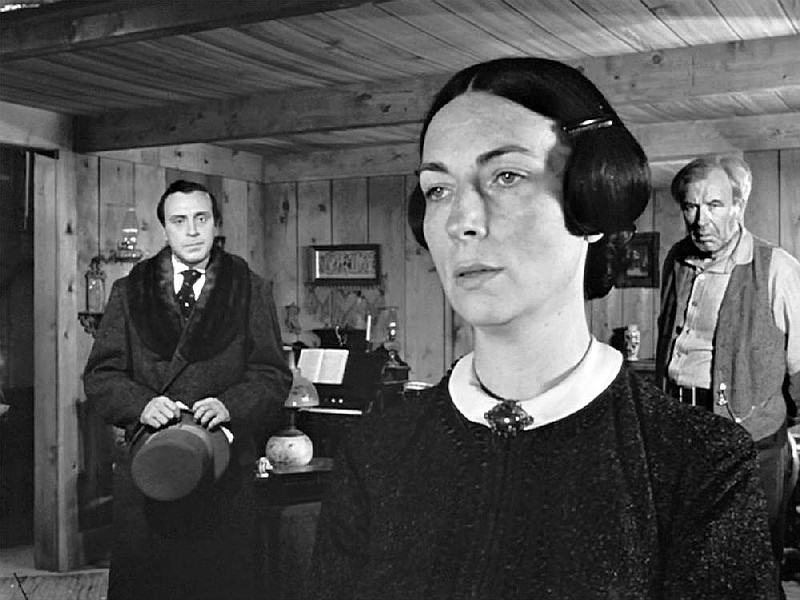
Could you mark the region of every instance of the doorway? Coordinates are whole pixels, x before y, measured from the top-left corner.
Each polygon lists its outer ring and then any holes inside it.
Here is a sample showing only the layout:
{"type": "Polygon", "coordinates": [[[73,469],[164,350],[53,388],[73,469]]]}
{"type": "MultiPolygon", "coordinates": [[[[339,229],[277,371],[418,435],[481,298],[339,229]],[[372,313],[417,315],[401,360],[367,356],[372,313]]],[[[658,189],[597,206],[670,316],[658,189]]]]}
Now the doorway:
{"type": "Polygon", "coordinates": [[[34,233],[32,175],[32,153],[26,149],[0,144],[0,385],[0,512],[0,548],[33,545],[34,535],[34,324],[33,315],[34,265],[34,233]]]}

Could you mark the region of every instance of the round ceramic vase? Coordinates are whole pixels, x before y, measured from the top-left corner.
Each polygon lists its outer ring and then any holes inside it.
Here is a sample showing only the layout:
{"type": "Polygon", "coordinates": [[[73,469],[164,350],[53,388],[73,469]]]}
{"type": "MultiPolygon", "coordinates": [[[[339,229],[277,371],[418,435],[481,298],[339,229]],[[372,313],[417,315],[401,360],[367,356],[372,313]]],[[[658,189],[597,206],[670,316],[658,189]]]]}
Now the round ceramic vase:
{"type": "Polygon", "coordinates": [[[307,465],[313,457],[313,445],[311,439],[301,431],[293,427],[278,432],[267,440],[265,455],[275,467],[298,467],[307,465]]]}

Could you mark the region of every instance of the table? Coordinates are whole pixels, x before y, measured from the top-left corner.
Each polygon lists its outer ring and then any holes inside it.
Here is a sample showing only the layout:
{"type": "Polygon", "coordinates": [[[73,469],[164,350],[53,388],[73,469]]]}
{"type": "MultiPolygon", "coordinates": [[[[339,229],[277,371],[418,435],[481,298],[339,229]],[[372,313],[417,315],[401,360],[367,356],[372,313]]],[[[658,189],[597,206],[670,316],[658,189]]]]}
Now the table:
{"type": "Polygon", "coordinates": [[[631,369],[640,373],[655,373],[655,359],[626,360],[626,365],[631,369]]]}
{"type": "Polygon", "coordinates": [[[322,496],[333,466],[333,459],[325,457],[316,457],[307,466],[296,468],[276,468],[266,477],[254,477],[253,484],[256,490],[258,523],[261,531],[263,552],[261,563],[263,568],[259,576],[260,597],[272,600],[300,600],[302,596],[302,584],[309,572],[322,496]]]}
{"type": "Polygon", "coordinates": [[[633,360],[626,360],[625,362],[628,368],[636,372],[640,377],[649,381],[653,384],[656,385],[655,368],[655,359],[644,359],[632,361],[633,360]]]}

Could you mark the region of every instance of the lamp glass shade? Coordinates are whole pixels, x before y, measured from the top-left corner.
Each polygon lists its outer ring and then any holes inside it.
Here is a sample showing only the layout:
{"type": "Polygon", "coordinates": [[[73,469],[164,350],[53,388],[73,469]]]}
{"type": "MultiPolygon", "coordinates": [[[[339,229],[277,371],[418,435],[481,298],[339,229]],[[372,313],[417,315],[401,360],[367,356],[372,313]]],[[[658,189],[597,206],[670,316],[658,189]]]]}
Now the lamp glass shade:
{"type": "Polygon", "coordinates": [[[128,208],[123,218],[121,228],[121,238],[118,245],[120,250],[127,250],[132,251],[136,249],[137,245],[139,229],[138,219],[134,208],[128,208]]]}
{"type": "Polygon", "coordinates": [[[284,406],[288,408],[301,408],[319,406],[319,395],[313,383],[307,378],[302,375],[299,368],[292,366],[293,381],[292,386],[285,402],[284,406]]]}

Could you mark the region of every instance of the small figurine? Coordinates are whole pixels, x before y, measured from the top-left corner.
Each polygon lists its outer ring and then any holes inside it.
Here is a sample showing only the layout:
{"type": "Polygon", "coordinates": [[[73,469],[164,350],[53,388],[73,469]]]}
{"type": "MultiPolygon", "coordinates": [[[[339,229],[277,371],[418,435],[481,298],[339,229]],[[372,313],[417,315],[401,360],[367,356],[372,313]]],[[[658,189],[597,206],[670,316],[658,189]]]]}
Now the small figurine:
{"type": "Polygon", "coordinates": [[[624,333],[624,340],[625,358],[629,361],[635,361],[639,360],[639,355],[641,335],[638,325],[634,323],[627,326],[624,333]]]}

